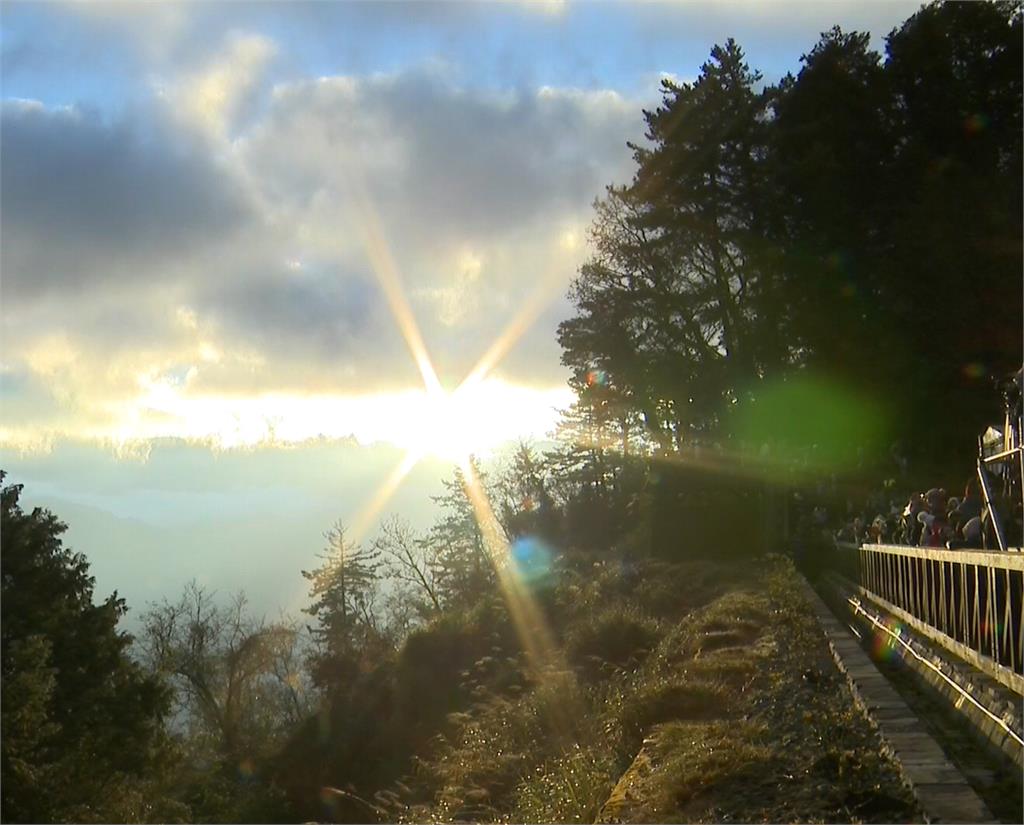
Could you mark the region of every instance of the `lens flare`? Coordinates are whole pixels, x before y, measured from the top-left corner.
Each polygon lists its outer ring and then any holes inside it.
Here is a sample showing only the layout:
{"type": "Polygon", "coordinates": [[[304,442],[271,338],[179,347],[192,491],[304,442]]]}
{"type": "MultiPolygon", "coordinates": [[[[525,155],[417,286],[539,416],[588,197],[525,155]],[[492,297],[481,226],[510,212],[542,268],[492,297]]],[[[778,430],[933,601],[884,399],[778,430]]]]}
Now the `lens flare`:
{"type": "Polygon", "coordinates": [[[965,132],[971,136],[975,136],[981,133],[988,127],[989,119],[984,113],[975,113],[966,118],[964,124],[965,132]]]}
{"type": "Polygon", "coordinates": [[[359,172],[353,167],[347,167],[346,172],[355,204],[352,222],[359,232],[373,271],[385,295],[389,308],[419,370],[425,386],[430,393],[441,392],[441,387],[417,323],[402,286],[399,271],[386,238],[378,215],[359,172]]]}
{"type": "Polygon", "coordinates": [[[540,584],[550,579],[552,570],[553,554],[550,547],[540,538],[531,536],[523,536],[516,539],[510,547],[510,559],[514,572],[522,582],[529,586],[540,584]]]}
{"type": "Polygon", "coordinates": [[[987,373],[987,369],[984,364],[977,362],[966,363],[962,368],[962,372],[964,376],[972,380],[978,380],[985,377],[987,373]]]}
{"type": "Polygon", "coordinates": [[[253,760],[249,758],[245,758],[238,764],[238,776],[241,781],[246,782],[252,781],[255,777],[255,766],[253,760]]]}
{"type": "Polygon", "coordinates": [[[520,641],[531,665],[537,673],[559,669],[560,661],[553,638],[541,612],[524,582],[519,576],[503,529],[495,516],[489,500],[471,462],[467,459],[462,466],[465,493],[473,508],[475,517],[497,576],[498,582],[520,641]]]}
{"type": "Polygon", "coordinates": [[[892,627],[892,635],[878,630],[874,635],[871,648],[873,658],[888,663],[894,663],[901,660],[898,640],[902,634],[902,627],[898,623],[892,627]]]}

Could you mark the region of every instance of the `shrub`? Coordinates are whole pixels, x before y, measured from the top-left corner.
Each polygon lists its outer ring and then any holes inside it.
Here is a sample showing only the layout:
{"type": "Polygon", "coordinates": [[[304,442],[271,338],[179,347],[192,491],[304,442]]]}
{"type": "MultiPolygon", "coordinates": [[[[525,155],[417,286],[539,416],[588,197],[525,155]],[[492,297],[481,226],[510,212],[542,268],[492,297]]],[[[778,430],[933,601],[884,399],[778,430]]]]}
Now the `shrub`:
{"type": "Polygon", "coordinates": [[[633,669],[644,659],[657,643],[662,634],[662,629],[657,621],[634,609],[614,606],[597,615],[592,622],[581,622],[570,628],[566,635],[565,647],[568,660],[579,669],[585,678],[593,680],[609,676],[617,670],[633,669]]]}
{"type": "Polygon", "coordinates": [[[672,721],[703,721],[721,719],[731,714],[732,706],[729,692],[722,685],[704,681],[681,682],[676,679],[664,679],[645,684],[638,690],[624,697],[618,712],[623,748],[626,754],[634,754],[639,748],[643,739],[655,725],[672,721]]]}
{"type": "Polygon", "coordinates": [[[466,714],[460,714],[452,720],[460,726],[441,746],[433,758],[421,762],[421,780],[430,788],[437,789],[434,807],[419,818],[445,821],[468,818],[481,819],[494,818],[497,811],[508,810],[517,787],[546,760],[554,760],[581,741],[595,741],[600,735],[584,695],[571,673],[549,673],[532,692],[517,700],[495,697],[466,714]]]}
{"type": "Polygon", "coordinates": [[[666,821],[694,821],[711,800],[730,808],[742,807],[731,795],[745,796],[749,787],[766,781],[777,784],[772,765],[772,752],[759,743],[765,732],[760,726],[745,722],[727,723],[716,722],[671,722],[661,728],[652,749],[655,769],[646,780],[643,796],[653,810],[657,810],[666,821]]]}
{"type": "Polygon", "coordinates": [[[510,821],[528,823],[557,822],[594,822],[602,806],[608,798],[617,778],[614,760],[606,749],[599,747],[582,748],[578,744],[567,753],[540,764],[517,788],[510,821]]]}

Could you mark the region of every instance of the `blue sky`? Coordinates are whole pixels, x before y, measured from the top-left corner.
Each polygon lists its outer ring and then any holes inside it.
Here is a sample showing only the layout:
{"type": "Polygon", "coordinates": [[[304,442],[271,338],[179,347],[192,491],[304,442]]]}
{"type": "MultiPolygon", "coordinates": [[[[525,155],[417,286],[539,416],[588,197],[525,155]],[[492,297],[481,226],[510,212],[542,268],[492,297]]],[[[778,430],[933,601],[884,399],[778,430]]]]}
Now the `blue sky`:
{"type": "Polygon", "coordinates": [[[93,561],[101,593],[117,588],[137,607],[196,577],[222,589],[245,587],[268,613],[301,603],[301,567],[309,567],[333,518],[358,519],[376,490],[411,449],[426,453],[382,512],[401,509],[419,526],[427,525],[446,459],[467,449],[491,453],[514,437],[543,438],[569,398],[554,333],[570,310],[565,291],[587,254],[586,237],[594,197],[632,174],[629,142],[643,139],[642,109],[656,105],[660,77],[693,78],[715,43],[734,36],[769,83],[799,68],[799,59],[831,25],[873,32],[875,48],[918,4],[891,2],[467,3],[3,3],[0,36],[3,124],[0,140],[1,256],[0,464],[26,486],[26,500],[50,506],[71,523],[70,542],[93,561]],[[468,373],[476,376],[450,400],[468,373]]]}

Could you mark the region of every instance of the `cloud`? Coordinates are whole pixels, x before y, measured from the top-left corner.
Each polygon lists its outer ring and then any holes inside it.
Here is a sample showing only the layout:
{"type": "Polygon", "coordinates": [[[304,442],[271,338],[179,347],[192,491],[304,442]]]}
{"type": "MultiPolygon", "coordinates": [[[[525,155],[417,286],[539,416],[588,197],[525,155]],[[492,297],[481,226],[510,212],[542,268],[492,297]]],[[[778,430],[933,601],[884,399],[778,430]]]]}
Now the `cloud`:
{"type": "Polygon", "coordinates": [[[2,113],[4,127],[0,137],[3,247],[1,260],[7,306],[58,289],[63,297],[81,296],[86,290],[114,282],[123,289],[169,276],[182,259],[224,237],[254,217],[241,183],[192,134],[173,128],[161,110],[133,112],[115,120],[79,107],[48,108],[31,101],[4,101],[2,113]]]}
{"type": "Polygon", "coordinates": [[[589,203],[629,157],[624,142],[640,135],[639,105],[612,92],[589,92],[543,88],[536,92],[518,91],[503,94],[458,88],[441,67],[396,75],[365,78],[330,78],[279,86],[266,121],[246,142],[249,156],[275,178],[275,192],[300,196],[325,191],[343,195],[353,171],[364,176],[390,219],[399,222],[403,237],[457,239],[469,235],[501,233],[589,203]]]}
{"type": "MultiPolygon", "coordinates": [[[[456,384],[537,292],[564,313],[564,290],[586,251],[580,243],[595,195],[630,171],[626,141],[640,132],[640,105],[613,92],[550,88],[498,92],[464,87],[443,63],[390,74],[324,77],[265,86],[262,68],[275,52],[274,44],[236,31],[225,40],[218,56],[166,83],[163,97],[112,119],[80,107],[49,107],[19,100],[4,103],[3,192],[4,358],[8,368],[47,387],[52,415],[39,420],[58,432],[110,433],[138,414],[142,430],[168,434],[149,403],[154,385],[168,386],[184,400],[393,393],[419,385],[418,375],[378,283],[364,241],[373,226],[383,239],[443,381],[456,384]]],[[[510,383],[548,389],[563,382],[550,316],[516,345],[520,353],[544,353],[544,364],[514,354],[496,373],[510,383]]],[[[27,407],[18,405],[13,427],[27,439],[33,426],[27,407]]],[[[187,415],[204,408],[198,403],[176,407],[187,415]]],[[[193,422],[181,431],[204,432],[193,422]]]]}
{"type": "Polygon", "coordinates": [[[222,139],[227,137],[253,96],[268,64],[277,52],[276,45],[269,39],[260,35],[235,33],[229,36],[224,50],[196,72],[190,73],[171,85],[169,90],[163,93],[168,94],[175,109],[213,136],[222,139]]]}

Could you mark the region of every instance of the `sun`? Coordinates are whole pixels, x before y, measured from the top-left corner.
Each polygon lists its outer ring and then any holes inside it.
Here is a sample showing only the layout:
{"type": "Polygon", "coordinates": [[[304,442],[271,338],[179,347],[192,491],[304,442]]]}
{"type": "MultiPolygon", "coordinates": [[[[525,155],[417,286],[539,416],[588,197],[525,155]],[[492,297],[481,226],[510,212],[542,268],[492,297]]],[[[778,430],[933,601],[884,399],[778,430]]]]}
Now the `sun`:
{"type": "Polygon", "coordinates": [[[443,390],[424,393],[409,422],[408,447],[423,456],[430,456],[461,465],[472,455],[486,455],[504,439],[508,424],[506,407],[493,386],[485,384],[471,388],[460,388],[449,393],[443,390]]]}
{"type": "Polygon", "coordinates": [[[468,379],[454,391],[422,391],[409,398],[400,418],[393,426],[398,430],[389,440],[422,457],[429,456],[460,465],[470,456],[486,458],[509,443],[524,439],[544,439],[553,429],[556,411],[568,407],[572,399],[572,391],[567,387],[544,390],[511,384],[492,376],[478,380],[468,379]]]}

